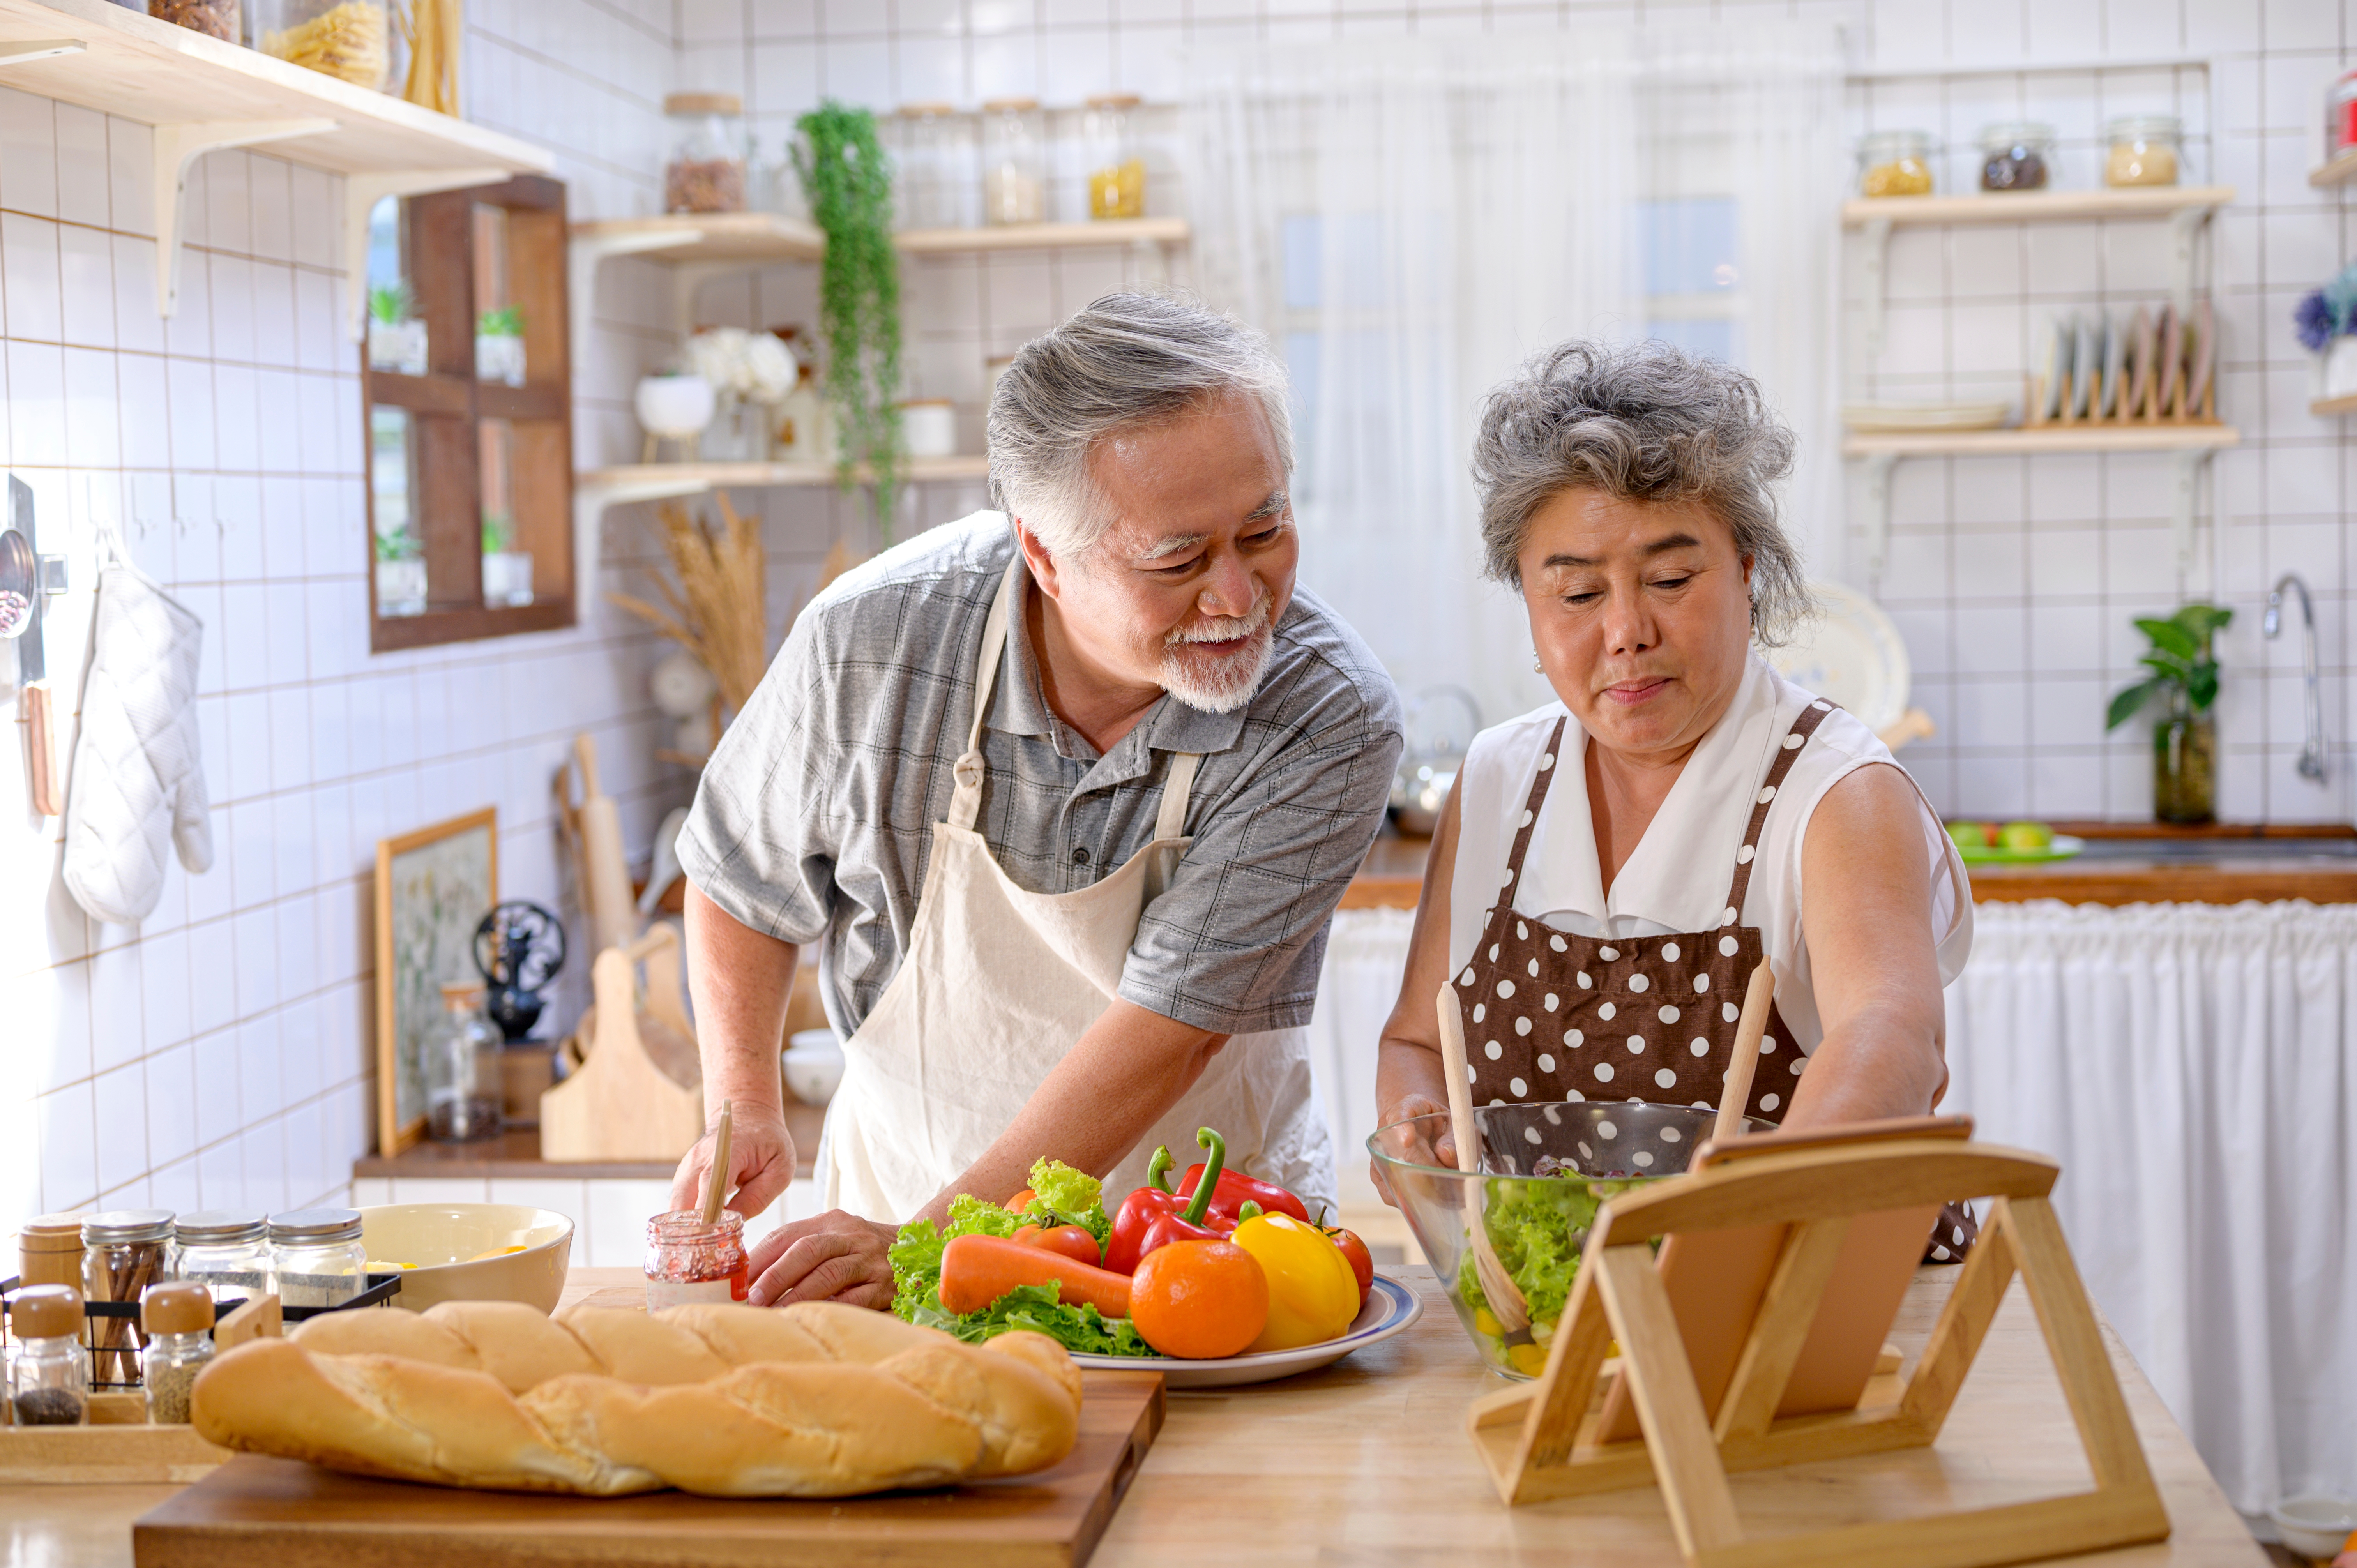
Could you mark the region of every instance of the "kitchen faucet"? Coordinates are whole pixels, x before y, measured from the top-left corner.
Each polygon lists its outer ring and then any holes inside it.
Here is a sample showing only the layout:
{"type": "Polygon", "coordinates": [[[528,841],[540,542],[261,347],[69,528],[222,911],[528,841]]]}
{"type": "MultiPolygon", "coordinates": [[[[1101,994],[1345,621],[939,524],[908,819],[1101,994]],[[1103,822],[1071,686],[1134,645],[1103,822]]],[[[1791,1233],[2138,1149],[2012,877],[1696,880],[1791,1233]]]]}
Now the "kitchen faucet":
{"type": "Polygon", "coordinates": [[[2296,768],[2301,777],[2321,784],[2326,777],[2319,678],[2319,660],[2311,599],[2308,587],[2297,573],[2286,573],[2269,594],[2263,626],[2264,635],[2271,640],[2280,634],[2284,592],[2287,586],[2298,590],[2303,616],[2303,654],[2305,743],[2296,768]]]}

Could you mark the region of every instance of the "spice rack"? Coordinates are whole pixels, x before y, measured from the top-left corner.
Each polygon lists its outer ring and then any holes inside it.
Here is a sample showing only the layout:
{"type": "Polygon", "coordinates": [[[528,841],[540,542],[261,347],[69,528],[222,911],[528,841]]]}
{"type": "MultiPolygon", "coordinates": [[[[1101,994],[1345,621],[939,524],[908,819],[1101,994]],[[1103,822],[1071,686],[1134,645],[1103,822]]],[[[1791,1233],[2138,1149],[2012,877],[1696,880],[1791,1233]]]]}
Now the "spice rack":
{"type": "Polygon", "coordinates": [[[196,160],[209,151],[265,145],[292,162],[345,177],[342,210],[347,334],[355,342],[362,338],[365,295],[362,270],[369,213],[380,199],[497,183],[516,173],[548,173],[555,165],[553,154],[524,142],[141,14],[105,0],[0,0],[0,84],[150,125],[154,130],[153,219],[157,245],[157,311],[164,317],[175,314],[185,177],[196,160]]]}

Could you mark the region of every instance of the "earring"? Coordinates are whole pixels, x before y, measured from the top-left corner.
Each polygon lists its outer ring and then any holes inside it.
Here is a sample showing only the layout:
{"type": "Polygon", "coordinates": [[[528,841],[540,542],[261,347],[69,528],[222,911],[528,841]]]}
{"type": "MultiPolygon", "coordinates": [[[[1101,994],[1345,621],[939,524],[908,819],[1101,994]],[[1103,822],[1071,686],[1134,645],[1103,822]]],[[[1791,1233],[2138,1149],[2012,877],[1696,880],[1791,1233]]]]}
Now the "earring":
{"type": "Polygon", "coordinates": [[[1534,648],[1533,655],[1533,667],[1534,672],[1543,673],[1544,672],[1543,664],[1534,648]]]}

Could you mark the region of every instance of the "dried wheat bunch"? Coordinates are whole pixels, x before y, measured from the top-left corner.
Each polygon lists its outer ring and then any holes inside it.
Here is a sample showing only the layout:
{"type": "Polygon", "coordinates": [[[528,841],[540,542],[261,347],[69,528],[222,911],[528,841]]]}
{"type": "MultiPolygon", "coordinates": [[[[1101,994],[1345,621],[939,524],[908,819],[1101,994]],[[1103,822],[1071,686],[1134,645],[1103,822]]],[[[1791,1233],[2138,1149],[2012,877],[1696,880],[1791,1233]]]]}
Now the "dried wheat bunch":
{"type": "Polygon", "coordinates": [[[716,497],[724,525],[718,532],[678,505],[663,505],[658,511],[659,525],[677,584],[659,571],[651,575],[664,604],[659,606],[626,594],[608,594],[609,600],[682,645],[713,673],[729,713],[744,709],[767,665],[766,565],[758,522],[737,514],[724,493],[716,497]]]}

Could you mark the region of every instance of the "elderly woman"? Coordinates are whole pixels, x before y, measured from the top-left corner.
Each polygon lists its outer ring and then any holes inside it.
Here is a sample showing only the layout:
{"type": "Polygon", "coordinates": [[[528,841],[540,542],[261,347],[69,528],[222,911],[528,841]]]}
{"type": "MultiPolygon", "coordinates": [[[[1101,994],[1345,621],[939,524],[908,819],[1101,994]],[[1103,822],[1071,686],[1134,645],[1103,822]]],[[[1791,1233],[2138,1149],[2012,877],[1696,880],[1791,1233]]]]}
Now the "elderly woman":
{"type": "Polygon", "coordinates": [[[1747,979],[1765,952],[1777,985],[1749,1110],[1790,1126],[1925,1113],[1944,1088],[1943,985],[1960,972],[1971,941],[1971,905],[1964,869],[1934,811],[1863,722],[1781,677],[1760,655],[1808,606],[1798,559],[1779,523],[1772,486],[1790,471],[1793,443],[1745,374],[1657,344],[1624,349],[1574,342],[1552,351],[1488,399],[1474,458],[1489,574],[1522,593],[1537,660],[1558,701],[1481,734],[1472,745],[1434,840],[1402,993],[1381,1045],[1379,1124],[1447,1109],[1433,997],[1448,979],[1462,999],[1475,1104],[1592,1099],[1717,1103],[1747,979]]]}

